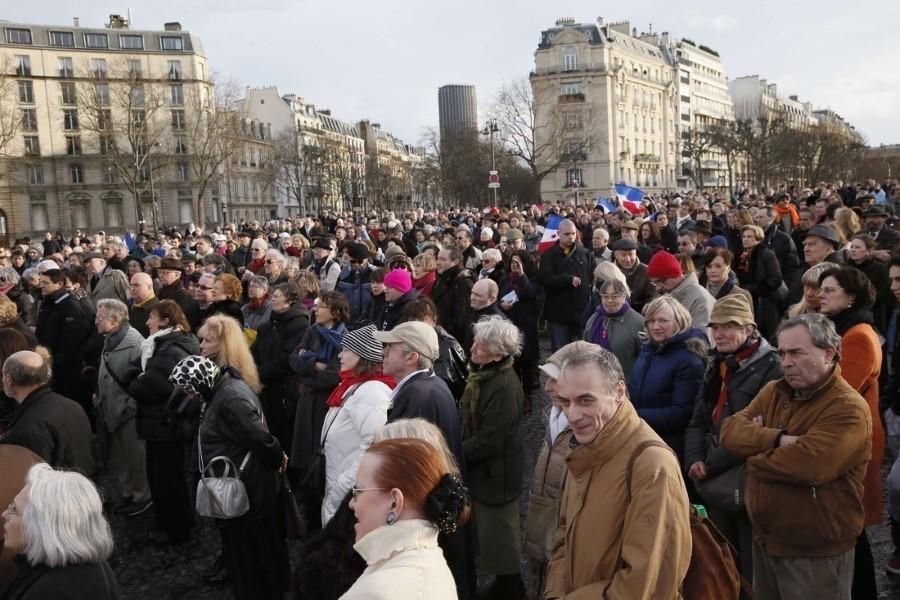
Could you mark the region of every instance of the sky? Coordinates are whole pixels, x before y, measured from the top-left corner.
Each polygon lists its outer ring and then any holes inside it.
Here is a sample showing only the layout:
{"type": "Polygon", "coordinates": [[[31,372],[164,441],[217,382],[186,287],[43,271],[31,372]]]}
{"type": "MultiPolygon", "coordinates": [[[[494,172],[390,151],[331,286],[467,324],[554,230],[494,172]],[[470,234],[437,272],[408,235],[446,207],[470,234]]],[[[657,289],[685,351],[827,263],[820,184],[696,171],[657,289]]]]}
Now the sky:
{"type": "Polygon", "coordinates": [[[542,30],[552,27],[558,18],[571,17],[581,23],[627,20],[640,31],[667,31],[675,37],[686,37],[719,51],[729,78],[755,74],[778,84],[779,94],[812,101],[815,108],[831,108],[857,128],[871,146],[900,143],[900,2],[885,0],[856,0],[851,4],[837,0],[758,0],[738,3],[707,0],[641,1],[605,8],[597,1],[481,0],[424,1],[404,0],[188,0],[132,0],[132,4],[101,1],[37,0],[6,4],[0,18],[18,22],[67,25],[77,16],[84,27],[104,26],[110,13],[126,15],[130,7],[134,29],[162,29],[163,22],[176,21],[201,38],[212,73],[250,87],[276,86],[281,94],[294,93],[346,122],[367,118],[410,144],[422,140],[425,130],[438,125],[437,88],[448,83],[475,84],[482,119],[501,85],[526,76],[534,65],[534,53],[542,30]]]}

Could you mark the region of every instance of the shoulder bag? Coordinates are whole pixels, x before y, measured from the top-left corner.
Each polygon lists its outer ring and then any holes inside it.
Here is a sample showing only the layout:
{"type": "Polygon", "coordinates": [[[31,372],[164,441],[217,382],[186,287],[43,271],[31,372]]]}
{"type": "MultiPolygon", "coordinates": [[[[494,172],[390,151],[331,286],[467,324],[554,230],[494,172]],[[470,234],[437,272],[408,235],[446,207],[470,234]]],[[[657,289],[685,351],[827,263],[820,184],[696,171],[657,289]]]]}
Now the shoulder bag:
{"type": "Polygon", "coordinates": [[[197,513],[201,516],[219,519],[235,519],[249,512],[249,499],[246,488],[240,477],[250,458],[250,451],[246,454],[239,468],[226,456],[217,456],[204,466],[199,431],[198,432],[198,454],[201,472],[197,487],[195,508],[197,513]],[[225,466],[222,476],[216,477],[211,468],[216,462],[222,462],[225,466]]]}
{"type": "MultiPolygon", "coordinates": [[[[316,494],[318,498],[323,498],[325,494],[326,480],[326,458],[324,454],[324,449],[328,434],[343,407],[343,402],[334,417],[328,425],[315,454],[310,461],[305,470],[301,482],[302,488],[311,494],[316,494]]],[[[352,395],[356,388],[352,388],[347,392],[352,395]]]]}

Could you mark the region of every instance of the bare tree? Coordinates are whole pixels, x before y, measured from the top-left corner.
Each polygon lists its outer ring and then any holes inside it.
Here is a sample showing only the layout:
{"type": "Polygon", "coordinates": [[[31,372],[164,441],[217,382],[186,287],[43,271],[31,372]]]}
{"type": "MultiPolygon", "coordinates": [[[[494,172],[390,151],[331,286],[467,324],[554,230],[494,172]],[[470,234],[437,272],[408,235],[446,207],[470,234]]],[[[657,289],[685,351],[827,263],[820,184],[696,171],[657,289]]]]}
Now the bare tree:
{"type": "Polygon", "coordinates": [[[306,201],[305,189],[308,184],[309,163],[301,158],[300,147],[300,136],[295,128],[285,130],[273,138],[273,146],[272,175],[277,192],[296,202],[302,215],[306,213],[306,201]]]}
{"type": "Polygon", "coordinates": [[[535,91],[528,79],[522,78],[500,88],[491,110],[491,116],[496,120],[499,130],[498,135],[505,152],[520,159],[531,171],[534,178],[535,194],[539,197],[541,183],[545,177],[559,168],[576,160],[583,160],[593,147],[594,118],[592,108],[584,102],[585,98],[583,92],[557,96],[557,89],[547,86],[535,91]],[[538,107],[545,107],[546,114],[537,114],[538,107]]]}
{"type": "Polygon", "coordinates": [[[726,163],[729,190],[733,191],[735,184],[735,171],[736,163],[741,154],[741,140],[738,131],[741,125],[733,121],[727,121],[721,120],[709,126],[706,131],[707,135],[711,138],[714,148],[724,156],[726,163]]]}
{"type": "Polygon", "coordinates": [[[704,188],[703,173],[703,160],[709,157],[709,153],[715,148],[715,141],[713,136],[708,131],[694,127],[692,128],[685,128],[682,132],[682,152],[691,161],[691,176],[696,190],[701,190],[704,188]]]}
{"type": "MultiPolygon", "coordinates": [[[[103,164],[120,178],[130,191],[135,205],[136,230],[140,231],[146,222],[141,199],[148,189],[152,172],[161,171],[168,163],[168,154],[162,152],[151,155],[152,150],[168,144],[170,131],[169,86],[156,81],[142,80],[139,73],[129,70],[126,61],[114,61],[109,72],[96,66],[85,74],[77,89],[79,111],[80,130],[94,134],[85,149],[92,150],[103,160],[103,164]]],[[[70,153],[80,154],[84,148],[68,148],[70,153]]]]}
{"type": "Polygon", "coordinates": [[[7,55],[0,60],[0,158],[10,157],[9,149],[20,130],[23,118],[23,114],[19,107],[17,96],[19,92],[17,80],[15,78],[16,71],[12,56],[7,55]]]}

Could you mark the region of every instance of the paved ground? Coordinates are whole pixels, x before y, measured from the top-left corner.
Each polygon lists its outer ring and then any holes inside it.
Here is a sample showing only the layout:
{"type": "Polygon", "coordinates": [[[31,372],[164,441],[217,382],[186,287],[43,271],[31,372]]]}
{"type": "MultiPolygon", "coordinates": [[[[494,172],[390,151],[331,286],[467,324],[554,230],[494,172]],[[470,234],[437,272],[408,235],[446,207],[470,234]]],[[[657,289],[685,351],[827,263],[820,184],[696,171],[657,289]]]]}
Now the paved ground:
{"type": "MultiPolygon", "coordinates": [[[[147,542],[147,537],[154,528],[152,510],[133,520],[113,516],[112,523],[116,541],[116,551],[111,562],[117,576],[124,599],[135,600],[228,599],[232,597],[228,586],[210,586],[205,583],[201,574],[217,553],[219,544],[218,534],[211,522],[199,522],[191,542],[179,547],[160,550],[147,542]]],[[[534,393],[535,405],[533,412],[524,422],[525,472],[529,474],[523,485],[522,510],[523,520],[527,506],[527,493],[533,468],[543,440],[548,401],[543,394],[534,393]]],[[[891,578],[885,575],[884,568],[892,549],[887,525],[869,528],[879,582],[879,599],[900,599],[900,578],[891,578]]],[[[523,574],[529,572],[523,567],[523,574]]]]}

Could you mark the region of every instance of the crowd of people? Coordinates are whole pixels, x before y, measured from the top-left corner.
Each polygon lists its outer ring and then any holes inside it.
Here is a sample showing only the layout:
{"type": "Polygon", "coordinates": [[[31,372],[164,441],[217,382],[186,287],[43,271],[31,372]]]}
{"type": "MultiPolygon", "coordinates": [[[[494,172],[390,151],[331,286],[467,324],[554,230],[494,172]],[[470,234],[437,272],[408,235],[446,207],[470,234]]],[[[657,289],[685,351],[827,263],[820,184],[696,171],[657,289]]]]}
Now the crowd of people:
{"type": "Polygon", "coordinates": [[[900,395],[897,302],[900,298],[900,234],[893,226],[900,185],[834,184],[723,196],[698,192],[644,199],[639,209],[570,204],[368,215],[336,214],[124,235],[57,233],[0,249],[0,468],[13,477],[2,483],[4,556],[15,557],[14,568],[0,571],[2,597],[119,598],[118,584],[107,560],[115,550],[108,516],[156,515],[151,542],[162,548],[190,541],[197,518],[214,518],[220,535],[220,555],[205,571],[209,583],[229,583],[236,598],[526,598],[686,598],[700,572],[691,557],[697,505],[732,545],[735,568],[760,598],[876,598],[876,568],[900,575],[900,461],[888,476],[889,522],[885,524],[881,467],[887,450],[894,459],[900,445],[900,395]],[[534,471],[525,470],[523,421],[535,410],[547,427],[534,471]],[[875,565],[865,527],[889,526],[897,553],[886,565],[875,565]],[[290,556],[288,540],[298,540],[299,560],[290,556]],[[550,355],[541,357],[541,337],[549,337],[550,355]],[[480,588],[476,573],[491,576],[480,588]]]}

